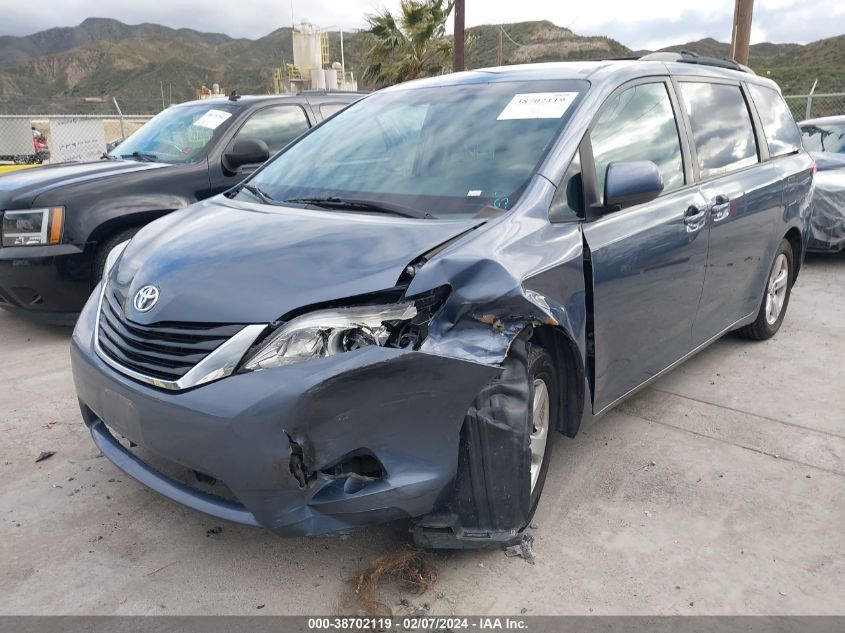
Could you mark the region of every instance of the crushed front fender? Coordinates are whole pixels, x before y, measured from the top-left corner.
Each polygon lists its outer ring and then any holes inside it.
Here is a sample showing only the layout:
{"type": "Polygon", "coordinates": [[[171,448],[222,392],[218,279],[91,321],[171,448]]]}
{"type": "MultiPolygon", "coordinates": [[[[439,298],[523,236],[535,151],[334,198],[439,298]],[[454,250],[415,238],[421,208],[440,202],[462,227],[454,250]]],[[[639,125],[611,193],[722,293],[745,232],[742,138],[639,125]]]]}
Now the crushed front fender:
{"type": "MultiPolygon", "coordinates": [[[[110,370],[94,352],[89,327],[77,328],[71,353],[75,382],[85,420],[92,429],[101,421],[116,437],[122,436],[165,461],[199,473],[226,486],[255,523],[285,536],[329,533],[364,524],[427,514],[452,493],[457,468],[459,440],[464,417],[477,391],[501,372],[499,368],[436,355],[373,346],[333,357],[231,377],[176,395],[143,385],[110,370]],[[364,460],[369,470],[363,474],[354,470],[364,460]]],[[[163,473],[160,479],[146,477],[143,483],[185,504],[163,473]]],[[[227,519],[243,515],[230,505],[222,517],[212,504],[204,504],[205,511],[227,519]]]]}

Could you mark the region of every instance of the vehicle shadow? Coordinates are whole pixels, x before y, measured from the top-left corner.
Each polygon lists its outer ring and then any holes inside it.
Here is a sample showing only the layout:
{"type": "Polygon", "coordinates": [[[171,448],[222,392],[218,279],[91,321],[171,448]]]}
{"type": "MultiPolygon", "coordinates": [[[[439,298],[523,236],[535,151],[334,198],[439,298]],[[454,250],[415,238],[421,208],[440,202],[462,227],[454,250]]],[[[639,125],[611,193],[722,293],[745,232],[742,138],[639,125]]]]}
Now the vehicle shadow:
{"type": "Polygon", "coordinates": [[[805,257],[804,265],[816,267],[819,266],[825,266],[840,267],[845,266],[845,250],[833,253],[819,252],[808,252],[805,257]]]}
{"type": "Polygon", "coordinates": [[[37,322],[15,313],[0,309],[0,340],[25,339],[35,338],[40,342],[48,342],[69,339],[73,331],[73,325],[56,325],[37,322]]]}

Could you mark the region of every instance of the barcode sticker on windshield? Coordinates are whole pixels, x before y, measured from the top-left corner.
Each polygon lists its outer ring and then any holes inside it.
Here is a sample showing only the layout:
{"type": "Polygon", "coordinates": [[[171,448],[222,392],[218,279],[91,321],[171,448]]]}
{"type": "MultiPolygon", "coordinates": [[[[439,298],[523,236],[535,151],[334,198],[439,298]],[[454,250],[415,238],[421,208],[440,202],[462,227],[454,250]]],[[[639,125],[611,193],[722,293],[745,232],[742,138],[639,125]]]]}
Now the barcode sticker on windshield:
{"type": "Polygon", "coordinates": [[[231,113],[220,110],[212,109],[209,110],[193,123],[193,125],[213,130],[220,126],[224,122],[231,117],[231,113]]]}
{"type": "Polygon", "coordinates": [[[544,92],[542,93],[530,93],[516,94],[498,116],[497,120],[535,119],[554,118],[561,118],[577,96],[578,92],[544,92]]]}

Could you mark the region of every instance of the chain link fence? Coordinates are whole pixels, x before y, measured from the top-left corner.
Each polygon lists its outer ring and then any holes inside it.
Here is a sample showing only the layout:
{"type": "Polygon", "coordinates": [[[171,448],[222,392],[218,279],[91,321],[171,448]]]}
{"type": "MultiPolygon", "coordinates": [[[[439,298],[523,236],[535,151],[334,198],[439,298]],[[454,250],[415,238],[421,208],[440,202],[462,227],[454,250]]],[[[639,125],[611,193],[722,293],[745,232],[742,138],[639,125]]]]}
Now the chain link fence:
{"type": "Polygon", "coordinates": [[[800,121],[811,118],[845,115],[845,93],[828,93],[824,94],[790,95],[784,95],[784,98],[792,113],[796,121],[800,121]]]}
{"type": "Polygon", "coordinates": [[[151,119],[152,115],[101,116],[97,115],[0,115],[0,165],[16,164],[21,165],[96,160],[151,119]]]}
{"type": "MultiPolygon", "coordinates": [[[[108,151],[147,122],[154,115],[97,115],[89,114],[67,115],[10,115],[0,114],[0,166],[12,164],[23,165],[99,159],[104,152],[108,151]]],[[[784,99],[790,108],[796,121],[825,116],[845,115],[845,93],[810,94],[802,95],[785,95],[784,99]]]]}

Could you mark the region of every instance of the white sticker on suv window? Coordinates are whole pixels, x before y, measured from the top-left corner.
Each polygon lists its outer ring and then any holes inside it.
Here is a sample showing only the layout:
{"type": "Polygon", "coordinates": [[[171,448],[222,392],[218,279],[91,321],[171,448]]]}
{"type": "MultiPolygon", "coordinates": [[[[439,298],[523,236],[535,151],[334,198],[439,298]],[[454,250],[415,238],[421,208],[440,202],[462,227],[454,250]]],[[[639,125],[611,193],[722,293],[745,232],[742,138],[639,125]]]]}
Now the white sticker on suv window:
{"type": "Polygon", "coordinates": [[[194,122],[193,125],[213,130],[220,126],[224,122],[231,117],[231,113],[222,110],[210,109],[194,122]]]}
{"type": "Polygon", "coordinates": [[[516,94],[498,116],[497,120],[561,118],[577,96],[578,92],[544,92],[542,93],[530,93],[516,94]]]}

